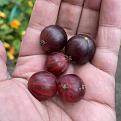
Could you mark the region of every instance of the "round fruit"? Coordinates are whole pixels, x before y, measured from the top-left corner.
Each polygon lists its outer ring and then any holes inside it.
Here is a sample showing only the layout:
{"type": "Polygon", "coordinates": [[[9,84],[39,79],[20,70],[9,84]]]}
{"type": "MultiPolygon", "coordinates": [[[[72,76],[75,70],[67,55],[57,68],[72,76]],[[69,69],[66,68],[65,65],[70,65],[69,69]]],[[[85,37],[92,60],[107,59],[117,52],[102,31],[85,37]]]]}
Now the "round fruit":
{"type": "Polygon", "coordinates": [[[89,35],[79,34],[81,35],[77,35],[71,38],[68,42],[66,48],[66,54],[72,58],[72,62],[73,61],[79,64],[84,64],[88,62],[89,61],[91,61],[94,55],[96,48],[95,44],[91,37],[87,36],[89,35]]]}
{"type": "Polygon", "coordinates": [[[44,52],[46,53],[50,53],[58,51],[64,48],[64,47],[67,43],[67,35],[63,28],[57,25],[51,25],[47,27],[41,32],[40,41],[40,43],[44,52]]]}
{"type": "Polygon", "coordinates": [[[61,76],[58,81],[58,93],[63,100],[67,102],[76,102],[80,100],[84,96],[85,92],[85,86],[83,82],[77,75],[73,74],[66,74],[68,75],[61,76]]]}
{"type": "Polygon", "coordinates": [[[49,98],[54,96],[55,94],[56,96],[57,88],[56,77],[52,74],[48,72],[44,71],[40,71],[42,72],[35,73],[34,76],[33,74],[29,80],[28,85],[29,92],[30,91],[33,95],[34,97],[35,95],[35,99],[36,98],[41,101],[41,100],[45,100],[49,98]]]}
{"type": "Polygon", "coordinates": [[[69,60],[67,56],[62,53],[56,52],[54,53],[53,53],[47,57],[46,66],[48,71],[52,73],[57,76],[61,75],[61,74],[67,70],[69,64],[69,60]]]}

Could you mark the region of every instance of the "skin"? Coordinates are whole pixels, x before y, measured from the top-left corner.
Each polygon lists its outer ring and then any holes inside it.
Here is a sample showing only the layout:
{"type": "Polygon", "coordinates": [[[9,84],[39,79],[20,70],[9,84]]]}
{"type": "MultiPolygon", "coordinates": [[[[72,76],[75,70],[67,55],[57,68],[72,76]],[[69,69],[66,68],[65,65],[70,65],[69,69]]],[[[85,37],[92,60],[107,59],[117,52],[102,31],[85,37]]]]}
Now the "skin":
{"type": "Polygon", "coordinates": [[[120,14],[121,8],[121,0],[82,0],[36,0],[32,15],[26,33],[24,37],[21,45],[20,54],[18,59],[17,64],[13,73],[12,79],[8,80],[7,77],[6,56],[5,51],[1,43],[0,46],[0,103],[0,120],[3,121],[116,121],[115,106],[115,75],[118,57],[119,47],[120,47],[121,31],[120,29],[121,25],[121,18],[120,14]],[[27,81],[33,73],[37,72],[44,69],[44,64],[46,57],[43,53],[39,45],[39,37],[42,29],[47,26],[53,24],[58,24],[65,28],[69,37],[70,37],[78,33],[87,33],[91,35],[97,39],[95,41],[97,48],[92,64],[88,63],[82,66],[76,66],[70,65],[70,66],[66,73],[74,73],[82,78],[86,86],[86,93],[83,99],[77,103],[71,104],[65,103],[61,101],[58,97],[42,102],[37,101],[30,93],[27,88],[27,81]]]}

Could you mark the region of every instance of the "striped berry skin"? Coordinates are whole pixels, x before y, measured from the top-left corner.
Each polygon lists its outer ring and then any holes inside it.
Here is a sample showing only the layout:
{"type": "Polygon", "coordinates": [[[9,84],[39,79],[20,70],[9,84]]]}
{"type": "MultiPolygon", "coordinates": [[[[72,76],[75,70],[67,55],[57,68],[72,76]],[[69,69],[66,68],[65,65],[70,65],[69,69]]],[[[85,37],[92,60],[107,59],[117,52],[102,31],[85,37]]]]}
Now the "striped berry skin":
{"type": "Polygon", "coordinates": [[[47,71],[51,72],[52,73],[57,76],[59,76],[66,71],[69,65],[69,61],[68,57],[64,54],[60,52],[56,52],[54,53],[53,53],[49,55],[48,55],[46,63],[46,67],[47,71]]]}
{"type": "Polygon", "coordinates": [[[32,95],[40,101],[49,99],[50,98],[56,95],[57,89],[56,77],[52,74],[50,72],[42,71],[40,72],[36,72],[38,73],[33,74],[29,80],[28,84],[28,88],[32,95]]]}
{"type": "Polygon", "coordinates": [[[71,57],[72,61],[73,62],[77,64],[80,64],[81,65],[86,63],[92,60],[94,56],[96,50],[96,46],[93,39],[88,35],[83,34],[79,34],[79,35],[74,36],[71,38],[69,40],[66,46],[65,50],[67,55],[71,57]]]}
{"type": "Polygon", "coordinates": [[[49,53],[56,52],[62,50],[67,43],[67,35],[64,29],[58,25],[52,25],[45,27],[42,31],[40,37],[40,44],[42,48],[45,53],[49,53]]]}
{"type": "Polygon", "coordinates": [[[85,94],[85,87],[84,83],[77,75],[73,74],[69,74],[61,76],[58,80],[58,93],[61,99],[66,102],[76,102],[82,99],[85,94]]]}

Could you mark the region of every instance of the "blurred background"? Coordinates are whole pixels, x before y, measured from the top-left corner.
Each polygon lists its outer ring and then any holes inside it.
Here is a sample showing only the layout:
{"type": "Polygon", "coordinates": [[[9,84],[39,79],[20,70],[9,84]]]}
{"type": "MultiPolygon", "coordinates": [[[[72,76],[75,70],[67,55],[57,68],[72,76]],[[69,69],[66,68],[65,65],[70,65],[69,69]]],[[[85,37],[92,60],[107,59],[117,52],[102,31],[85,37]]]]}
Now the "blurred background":
{"type": "MultiPolygon", "coordinates": [[[[32,10],[35,0],[0,0],[0,40],[4,43],[4,47],[5,47],[7,51],[8,61],[8,69],[10,73],[11,73],[16,62],[17,57],[18,57],[20,45],[22,38],[25,33],[26,28],[28,24],[29,20],[32,10]]],[[[121,51],[120,49],[119,58],[118,67],[116,75],[116,107],[117,117],[117,121],[121,121],[121,51]]]]}
{"type": "Polygon", "coordinates": [[[8,59],[15,63],[19,52],[20,43],[22,39],[22,37],[25,33],[25,30],[28,24],[28,23],[32,9],[33,5],[35,0],[0,0],[0,40],[3,42],[5,47],[7,51],[8,59]]]}

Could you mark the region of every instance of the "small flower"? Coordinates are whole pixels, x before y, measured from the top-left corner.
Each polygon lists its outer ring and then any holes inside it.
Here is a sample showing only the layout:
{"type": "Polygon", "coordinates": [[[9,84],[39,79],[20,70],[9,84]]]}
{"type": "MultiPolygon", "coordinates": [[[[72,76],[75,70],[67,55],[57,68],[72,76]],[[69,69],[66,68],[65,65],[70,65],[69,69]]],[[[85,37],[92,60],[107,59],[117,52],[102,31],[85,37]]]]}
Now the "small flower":
{"type": "Polygon", "coordinates": [[[28,3],[29,7],[33,7],[33,5],[32,1],[28,1],[28,3]]]}
{"type": "Polygon", "coordinates": [[[21,24],[19,20],[13,19],[15,20],[11,21],[10,26],[13,28],[18,29],[19,28],[21,24]]]}
{"type": "Polygon", "coordinates": [[[6,18],[6,16],[4,12],[0,11],[0,17],[2,18],[6,18]]]}
{"type": "Polygon", "coordinates": [[[14,60],[15,58],[15,48],[13,47],[11,47],[9,51],[7,53],[8,57],[10,60],[14,60]]]}
{"type": "Polygon", "coordinates": [[[6,49],[10,49],[10,44],[5,42],[3,44],[6,49]]]}

